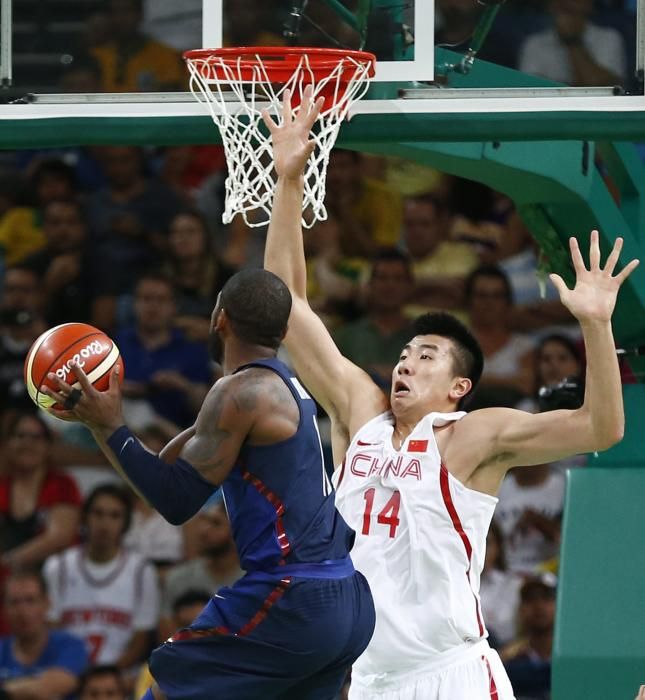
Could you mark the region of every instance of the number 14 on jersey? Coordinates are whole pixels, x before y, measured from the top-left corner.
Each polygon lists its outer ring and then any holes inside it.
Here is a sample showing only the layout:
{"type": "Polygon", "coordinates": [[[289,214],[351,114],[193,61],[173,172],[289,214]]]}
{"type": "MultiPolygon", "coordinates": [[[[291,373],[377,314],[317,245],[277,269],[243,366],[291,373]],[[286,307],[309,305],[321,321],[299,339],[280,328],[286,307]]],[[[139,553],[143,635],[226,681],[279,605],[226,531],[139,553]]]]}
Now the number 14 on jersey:
{"type": "MultiPolygon", "coordinates": [[[[375,529],[379,524],[389,526],[389,537],[394,538],[400,522],[398,515],[400,507],[400,491],[394,491],[392,495],[383,506],[378,513],[376,520],[375,529]]],[[[365,508],[363,518],[362,535],[370,535],[372,523],[371,519],[374,508],[374,503],[377,491],[375,488],[369,488],[364,492],[365,508]]]]}

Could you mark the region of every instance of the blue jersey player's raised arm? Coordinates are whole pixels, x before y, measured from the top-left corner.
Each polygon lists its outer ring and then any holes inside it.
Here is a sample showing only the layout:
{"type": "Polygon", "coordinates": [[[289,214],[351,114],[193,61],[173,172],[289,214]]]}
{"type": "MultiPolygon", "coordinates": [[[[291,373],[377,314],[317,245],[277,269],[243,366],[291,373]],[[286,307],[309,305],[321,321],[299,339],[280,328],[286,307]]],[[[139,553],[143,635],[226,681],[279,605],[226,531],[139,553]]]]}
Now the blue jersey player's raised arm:
{"type": "MultiPolygon", "coordinates": [[[[253,270],[236,274],[223,288],[211,318],[211,346],[214,358],[222,364],[225,376],[212,387],[193,426],[169,443],[158,457],[147,450],[123,423],[118,377],[113,373],[108,392],[96,392],[79,366],[72,367],[82,391],[73,410],[51,412],[60,417],[86,422],[115,468],[168,520],[179,524],[193,515],[221,484],[242,568],[248,573],[231,587],[219,590],[190,627],[180,631],[152,653],[150,667],[156,683],[145,698],[208,700],[331,700],[338,694],[349,667],[368,645],[374,626],[374,607],[364,576],[355,572],[349,555],[355,536],[335,508],[334,495],[325,471],[314,402],[275,352],[286,332],[292,298],[284,282],[268,271],[253,270]]],[[[63,404],[73,392],[73,386],[58,380],[58,391],[48,392],[63,404]]]]}

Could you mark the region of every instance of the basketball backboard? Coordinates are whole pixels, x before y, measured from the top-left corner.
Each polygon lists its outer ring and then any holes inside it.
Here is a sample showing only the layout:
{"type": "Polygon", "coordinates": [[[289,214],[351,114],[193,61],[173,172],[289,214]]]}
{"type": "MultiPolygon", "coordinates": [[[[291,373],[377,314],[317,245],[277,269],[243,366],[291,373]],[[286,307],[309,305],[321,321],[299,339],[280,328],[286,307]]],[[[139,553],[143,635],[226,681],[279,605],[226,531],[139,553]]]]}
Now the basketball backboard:
{"type": "Polygon", "coordinates": [[[337,48],[364,49],[375,54],[377,58],[375,81],[430,81],[434,79],[434,2],[430,0],[409,0],[405,2],[394,2],[390,0],[266,0],[260,3],[255,0],[206,0],[203,9],[203,47],[218,48],[222,46],[286,45],[337,48]]]}

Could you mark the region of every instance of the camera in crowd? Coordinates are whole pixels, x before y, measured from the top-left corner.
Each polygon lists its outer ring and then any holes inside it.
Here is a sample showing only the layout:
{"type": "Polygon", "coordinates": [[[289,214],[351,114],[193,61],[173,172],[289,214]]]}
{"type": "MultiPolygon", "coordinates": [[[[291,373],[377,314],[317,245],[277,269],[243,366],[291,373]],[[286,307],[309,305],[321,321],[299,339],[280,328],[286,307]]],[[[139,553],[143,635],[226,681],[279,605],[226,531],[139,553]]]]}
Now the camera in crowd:
{"type": "Polygon", "coordinates": [[[540,387],[538,394],[538,404],[540,412],[544,412],[561,409],[567,409],[571,410],[579,408],[583,404],[585,387],[582,378],[578,377],[571,377],[563,380],[556,384],[540,387]]]}

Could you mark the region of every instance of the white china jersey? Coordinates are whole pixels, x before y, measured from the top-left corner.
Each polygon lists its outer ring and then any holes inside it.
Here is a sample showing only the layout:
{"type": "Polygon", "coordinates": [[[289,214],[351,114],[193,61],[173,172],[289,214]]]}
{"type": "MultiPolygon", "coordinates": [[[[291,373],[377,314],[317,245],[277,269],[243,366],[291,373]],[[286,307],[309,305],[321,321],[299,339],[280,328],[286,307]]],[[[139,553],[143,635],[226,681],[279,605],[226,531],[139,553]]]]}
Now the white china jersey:
{"type": "Polygon", "coordinates": [[[138,553],[125,549],[113,560],[104,564],[96,564],[88,561],[84,555],[82,547],[73,547],[47,559],[44,571],[47,580],[51,602],[49,620],[86,641],[92,664],[113,664],[124,651],[133,634],[138,631],[154,629],[157,623],[159,603],[159,592],[156,574],[153,567],[138,553]]]}
{"type": "Polygon", "coordinates": [[[376,628],[369,647],[354,665],[352,673],[362,686],[376,689],[388,685],[394,678],[431,666],[486,637],[479,597],[480,575],[484,562],[486,536],[497,500],[493,497],[467,488],[446,470],[437,447],[433,427],[461,419],[466,413],[431,413],[424,417],[398,451],[392,445],[394,418],[390,412],[377,416],[360,429],[352,441],[342,466],[334,475],[337,508],[356,533],[356,541],[351,553],[355,565],[369,580],[377,611],[376,628]]]}

